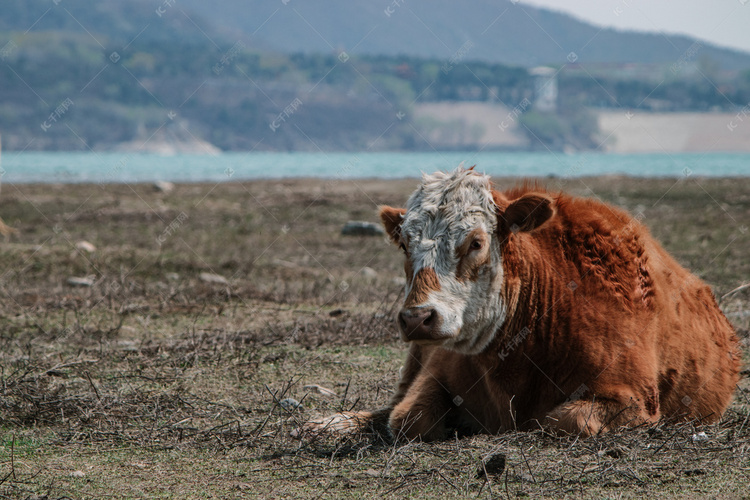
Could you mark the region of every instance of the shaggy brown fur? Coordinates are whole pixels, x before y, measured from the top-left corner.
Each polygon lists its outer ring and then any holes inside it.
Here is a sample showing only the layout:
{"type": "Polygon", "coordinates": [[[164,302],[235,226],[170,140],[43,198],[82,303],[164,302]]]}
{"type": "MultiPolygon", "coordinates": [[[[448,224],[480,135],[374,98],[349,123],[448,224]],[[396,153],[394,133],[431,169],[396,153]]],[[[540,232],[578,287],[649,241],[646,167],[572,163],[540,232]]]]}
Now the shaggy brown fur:
{"type": "MultiPolygon", "coordinates": [[[[394,436],[429,440],[444,438],[450,430],[491,433],[542,426],[557,431],[589,435],[618,427],[654,423],[661,419],[694,419],[705,423],[717,420],[730,402],[738,378],[740,355],[734,330],[716,304],[710,288],[678,264],[649,233],[647,229],[624,211],[591,199],[574,198],[528,186],[503,193],[493,192],[498,214],[497,234],[504,275],[502,296],[507,307],[507,318],[485,350],[476,355],[465,355],[433,345],[412,345],[390,407],[375,414],[361,413],[346,430],[359,430],[364,422],[387,417],[394,436]]],[[[381,214],[388,232],[397,242],[401,210],[385,207],[381,214]]],[[[320,432],[325,420],[306,424],[305,431],[320,432]]],[[[495,255],[480,265],[499,265],[495,255]]]]}

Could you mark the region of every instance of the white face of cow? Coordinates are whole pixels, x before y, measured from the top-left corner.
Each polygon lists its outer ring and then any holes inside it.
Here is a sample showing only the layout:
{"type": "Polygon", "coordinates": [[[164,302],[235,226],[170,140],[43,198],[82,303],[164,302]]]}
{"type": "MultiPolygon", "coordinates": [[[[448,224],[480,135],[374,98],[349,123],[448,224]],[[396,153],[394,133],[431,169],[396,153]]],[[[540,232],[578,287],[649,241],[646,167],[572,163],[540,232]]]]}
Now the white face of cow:
{"type": "Polygon", "coordinates": [[[452,173],[439,172],[424,176],[422,183],[409,199],[405,210],[382,206],[381,217],[391,238],[406,254],[406,299],[399,316],[399,325],[403,340],[426,344],[434,344],[467,354],[478,354],[487,347],[506,318],[507,308],[502,299],[504,273],[497,228],[500,220],[506,229],[532,231],[553,215],[552,200],[547,196],[532,193],[521,197],[501,209],[495,203],[488,177],[460,167],[452,173]]]}
{"type": "Polygon", "coordinates": [[[467,353],[477,353],[485,348],[506,317],[500,294],[503,277],[502,265],[495,235],[497,216],[488,177],[469,170],[459,169],[450,174],[441,172],[424,176],[422,184],[409,199],[406,212],[396,211],[398,217],[402,217],[396,233],[390,234],[405,252],[407,280],[405,305],[398,317],[403,340],[423,343],[439,343],[444,347],[467,353]]]}

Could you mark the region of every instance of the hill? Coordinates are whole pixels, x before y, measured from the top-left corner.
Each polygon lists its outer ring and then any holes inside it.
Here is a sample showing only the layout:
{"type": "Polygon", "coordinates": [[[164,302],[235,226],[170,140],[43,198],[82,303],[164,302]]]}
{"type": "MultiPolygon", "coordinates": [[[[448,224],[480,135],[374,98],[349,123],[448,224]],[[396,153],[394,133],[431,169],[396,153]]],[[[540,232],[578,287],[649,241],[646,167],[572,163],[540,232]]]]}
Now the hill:
{"type": "Polygon", "coordinates": [[[622,65],[595,54],[608,54],[607,37],[625,35],[597,29],[556,13],[509,4],[496,13],[486,1],[472,4],[463,17],[451,4],[437,2],[434,10],[406,3],[392,4],[385,10],[361,3],[345,4],[335,0],[325,11],[294,2],[269,3],[228,1],[209,6],[188,0],[85,1],[6,0],[0,20],[0,127],[6,149],[207,151],[226,150],[428,150],[483,147],[518,148],[519,143],[542,149],[597,148],[595,119],[585,110],[589,107],[667,111],[720,111],[736,113],[750,100],[750,72],[722,71],[720,67],[740,67],[749,56],[684,40],[667,50],[654,40],[652,51],[641,34],[613,42],[612,57],[643,56],[637,64],[622,65]],[[559,86],[557,113],[548,116],[533,109],[534,81],[524,65],[555,61],[559,86]],[[489,115],[475,124],[443,119],[419,105],[447,101],[486,103],[493,110],[511,110],[498,117],[489,115]],[[508,112],[516,118],[508,123],[511,142],[491,133],[508,112]],[[520,61],[518,66],[493,62],[497,60],[520,61]],[[448,137],[457,130],[461,138],[448,137]]]}
{"type": "MultiPolygon", "coordinates": [[[[597,27],[562,13],[534,7],[517,1],[476,0],[468,3],[448,0],[373,2],[365,0],[331,0],[324,2],[265,2],[261,0],[225,0],[219,4],[195,0],[180,0],[180,4],[218,25],[249,35],[259,44],[285,52],[327,53],[344,50],[351,54],[406,55],[425,58],[448,59],[462,51],[462,58],[529,67],[544,64],[564,64],[574,57],[581,63],[619,63],[670,64],[680,59],[697,40],[687,36],[621,31],[597,27]]],[[[712,59],[723,69],[737,70],[750,68],[750,54],[718,47],[699,41],[701,56],[712,59]]]]}

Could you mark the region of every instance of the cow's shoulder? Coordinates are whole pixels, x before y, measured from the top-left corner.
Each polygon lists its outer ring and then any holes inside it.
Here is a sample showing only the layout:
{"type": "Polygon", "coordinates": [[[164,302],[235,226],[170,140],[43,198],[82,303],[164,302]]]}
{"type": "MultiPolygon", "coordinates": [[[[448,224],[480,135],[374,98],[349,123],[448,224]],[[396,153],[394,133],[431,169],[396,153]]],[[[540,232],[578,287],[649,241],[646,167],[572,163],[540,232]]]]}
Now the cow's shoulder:
{"type": "Polygon", "coordinates": [[[574,270],[573,276],[567,276],[585,293],[612,297],[627,309],[651,306],[655,290],[648,249],[658,245],[641,222],[642,216],[633,217],[626,211],[596,199],[572,196],[561,192],[550,192],[537,185],[529,183],[494,196],[499,200],[512,200],[534,191],[552,197],[555,205],[555,217],[547,224],[526,239],[537,247],[549,265],[556,266],[558,271],[567,266],[574,270]]]}
{"type": "Polygon", "coordinates": [[[567,258],[576,265],[583,285],[589,285],[616,298],[628,308],[650,306],[655,292],[649,248],[656,244],[639,217],[634,217],[625,211],[599,200],[561,195],[557,201],[560,229],[560,240],[567,258]]]}

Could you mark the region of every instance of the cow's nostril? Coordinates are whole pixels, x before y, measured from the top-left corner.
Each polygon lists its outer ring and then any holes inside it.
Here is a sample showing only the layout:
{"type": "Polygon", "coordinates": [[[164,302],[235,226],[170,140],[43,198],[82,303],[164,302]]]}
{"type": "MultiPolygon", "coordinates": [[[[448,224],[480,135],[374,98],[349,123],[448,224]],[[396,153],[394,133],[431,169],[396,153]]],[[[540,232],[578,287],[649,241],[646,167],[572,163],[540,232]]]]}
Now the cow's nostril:
{"type": "Polygon", "coordinates": [[[407,331],[407,323],[403,312],[399,312],[398,319],[399,325],[402,331],[407,331]]]}
{"type": "Polygon", "coordinates": [[[423,321],[423,325],[427,327],[431,327],[437,315],[435,309],[431,310],[429,314],[423,321]]]}

